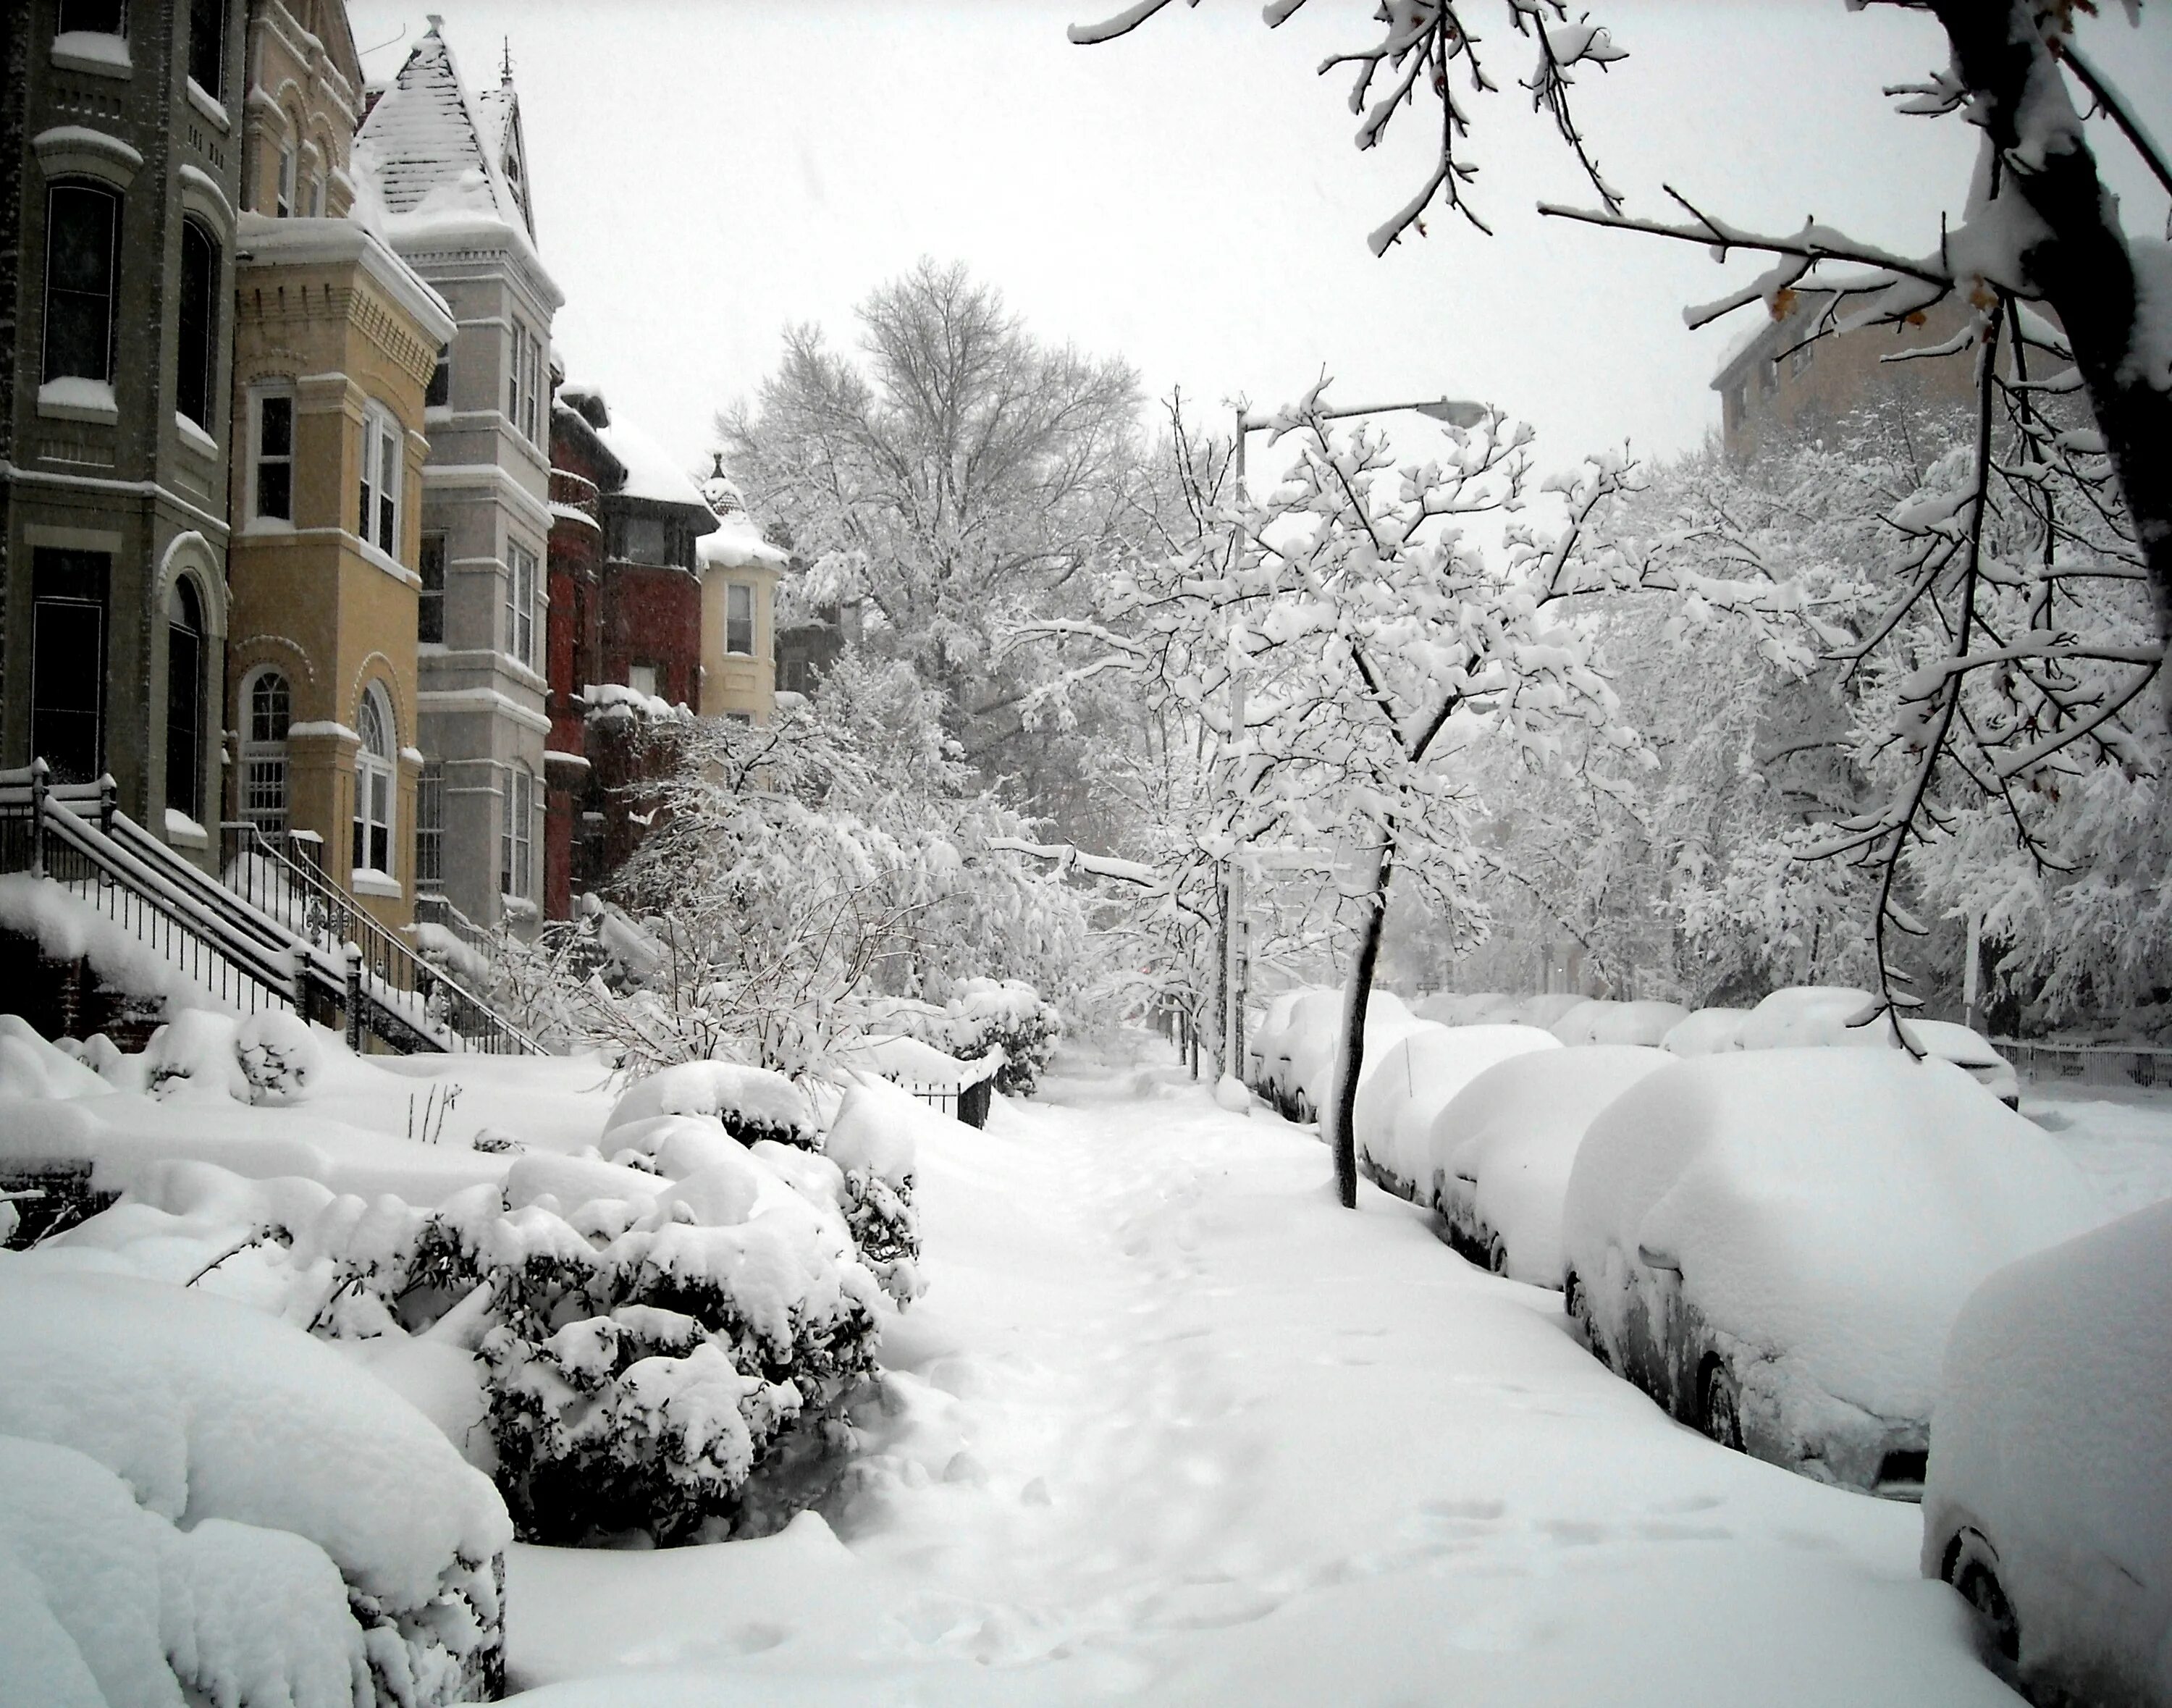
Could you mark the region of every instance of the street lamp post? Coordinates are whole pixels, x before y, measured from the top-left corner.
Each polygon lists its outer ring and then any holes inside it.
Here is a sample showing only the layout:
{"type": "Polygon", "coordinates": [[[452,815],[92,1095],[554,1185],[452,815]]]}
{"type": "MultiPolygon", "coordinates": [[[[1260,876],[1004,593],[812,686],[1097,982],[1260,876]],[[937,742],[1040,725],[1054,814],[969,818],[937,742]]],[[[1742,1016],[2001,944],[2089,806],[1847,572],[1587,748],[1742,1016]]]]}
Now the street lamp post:
{"type": "MultiPolygon", "coordinates": [[[[1220,1039],[1223,1050],[1223,1072],[1243,1077],[1246,1000],[1250,966],[1250,939],[1242,867],[1233,854],[1224,860],[1218,934],[1222,963],[1220,985],[1220,1039]]],[[[1414,412],[1444,424],[1466,429],[1490,421],[1497,411],[1485,403],[1445,398],[1341,408],[1318,412],[1320,420],[1334,420],[1395,412],[1414,412]]],[[[1270,424],[1269,418],[1253,417],[1241,403],[1235,409],[1234,469],[1237,497],[1240,503],[1246,498],[1248,433],[1270,424]]],[[[1233,742],[1245,726],[1245,690],[1241,678],[1232,684],[1230,719],[1233,742]]]]}

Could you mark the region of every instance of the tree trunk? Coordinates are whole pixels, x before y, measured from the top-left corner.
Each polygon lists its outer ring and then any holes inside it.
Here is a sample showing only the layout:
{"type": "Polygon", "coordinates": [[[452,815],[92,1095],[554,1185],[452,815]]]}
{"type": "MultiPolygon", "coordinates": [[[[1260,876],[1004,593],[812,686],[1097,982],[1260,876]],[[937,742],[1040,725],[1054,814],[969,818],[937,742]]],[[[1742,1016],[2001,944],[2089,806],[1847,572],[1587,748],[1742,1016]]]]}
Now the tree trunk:
{"type": "Polygon", "coordinates": [[[1332,1152],[1338,1195],[1344,1208],[1356,1207],[1358,1176],[1353,1114],[1364,1053],[1364,1039],[1371,985],[1379,956],[1394,867],[1395,829],[1392,819],[1384,830],[1347,991],[1328,1136],[1332,1152]]]}
{"type": "MultiPolygon", "coordinates": [[[[2062,324],[2145,559],[2160,638],[2172,638],[2172,484],[2164,472],[2172,465],[2172,395],[2151,385],[2135,355],[2140,306],[2132,260],[2088,147],[2048,157],[2040,171],[2011,173],[2013,186],[2051,233],[2026,254],[2024,265],[2062,324]]],[[[1965,83],[1977,96],[1987,135],[2003,153],[2015,148],[2032,81],[2061,77],[2023,0],[1997,6],[1982,0],[1933,0],[1965,83]]]]}

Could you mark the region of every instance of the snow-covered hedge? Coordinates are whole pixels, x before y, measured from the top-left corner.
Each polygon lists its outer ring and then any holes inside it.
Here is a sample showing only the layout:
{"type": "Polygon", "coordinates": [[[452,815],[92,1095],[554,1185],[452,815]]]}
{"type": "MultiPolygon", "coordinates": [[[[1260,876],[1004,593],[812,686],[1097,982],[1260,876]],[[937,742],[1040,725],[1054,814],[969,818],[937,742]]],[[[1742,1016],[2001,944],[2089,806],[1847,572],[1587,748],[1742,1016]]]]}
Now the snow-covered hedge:
{"type": "Polygon", "coordinates": [[[637,1081],[621,1098],[605,1125],[605,1141],[618,1128],[666,1114],[713,1117],[734,1138],[749,1145],[766,1139],[810,1149],[820,1146],[814,1112],[794,1082],[781,1073],[734,1062],[706,1060],[666,1067],[637,1081]]]}
{"type": "Polygon", "coordinates": [[[1010,1095],[1030,1096],[1061,1040],[1063,1025],[1060,1012],[1025,981],[973,979],[962,981],[946,1007],[911,999],[879,998],[865,1003],[862,1022],[872,1034],[910,1037],[962,1060],[985,1056],[992,1048],[1001,1048],[1005,1058],[995,1077],[995,1089],[1010,1095]]]}
{"type": "Polygon", "coordinates": [[[64,1251],[0,1258],[0,1700],[34,1702],[176,1702],[437,1705],[496,1695],[503,1682],[502,1557],[513,1530],[499,1496],[421,1414],[330,1347],[261,1310],[180,1286],[99,1272],[64,1251]]]}

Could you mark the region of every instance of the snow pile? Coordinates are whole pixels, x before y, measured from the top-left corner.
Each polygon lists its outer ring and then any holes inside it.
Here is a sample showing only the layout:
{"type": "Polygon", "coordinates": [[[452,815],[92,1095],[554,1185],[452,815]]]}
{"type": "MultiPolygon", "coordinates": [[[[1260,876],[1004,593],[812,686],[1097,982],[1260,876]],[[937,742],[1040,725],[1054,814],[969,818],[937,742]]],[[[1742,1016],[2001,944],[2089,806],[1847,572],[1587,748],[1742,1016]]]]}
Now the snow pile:
{"type": "Polygon", "coordinates": [[[1676,1024],[1688,1018],[1688,1011],[1677,1002],[1656,1001],[1616,1002],[1595,998],[1575,1005],[1546,1028],[1565,1045],[1658,1045],[1676,1024]]]}
{"type": "Polygon", "coordinates": [[[1777,1050],[1681,1061],[1632,1086],[1592,1120],[1571,1174],[1563,1216],[1563,1249],[1598,1332],[1611,1347],[1658,1329],[1668,1310],[1655,1274],[1678,1267],[1681,1304],[1766,1365],[1765,1400],[1782,1415],[1819,1411],[1821,1395],[1887,1421],[1927,1417],[1946,1335],[1965,1297],[1993,1269],[2093,1226],[2101,1213],[2084,1179],[2042,1131],[1995,1101],[1953,1066],[1895,1051],[1777,1050]]]}
{"type": "Polygon", "coordinates": [[[1663,1051],[1642,1046],[1595,1045],[1562,1055],[1532,1052],[1502,1060],[1476,1076],[1441,1113],[1432,1126],[1432,1150],[1436,1161],[1429,1188],[1454,1242],[1467,1255],[1516,1279],[1557,1288],[1562,1279],[1562,1219],[1570,1174],[1589,1122],[1621,1093],[1670,1061],[1663,1051]]]}
{"type": "Polygon", "coordinates": [[[1400,1195],[1424,1202],[1436,1170],[1432,1138],[1438,1119],[1471,1081],[1497,1062],[1532,1051],[1556,1051],[1562,1046],[1551,1035],[1535,1028],[1519,1025],[1476,1025],[1454,1029],[1413,1020],[1402,1036],[1374,1054],[1369,1044],[1355,1108],[1355,1140],[1360,1168],[1400,1195]]]}
{"type": "Polygon", "coordinates": [[[2019,1624],[2021,1682],[2035,1697],[2141,1703],[2172,1700],[2172,1202],[2168,1200],[1997,1271],[1970,1296],[1952,1329],[1933,1421],[1921,1565],[1926,1576],[1947,1576],[1947,1554],[1964,1524],[1981,1532],[1996,1551],[1997,1576],[2019,1624]]]}
{"type": "Polygon", "coordinates": [[[1750,1011],[1730,1007],[1712,1007],[1696,1009],[1672,1027],[1659,1041],[1659,1047],[1670,1054],[1680,1056],[1694,1056],[1734,1051],[1743,1023],[1750,1011]]]}
{"type": "Polygon", "coordinates": [[[590,684],[582,691],[588,705],[587,720],[593,722],[629,718],[644,722],[690,723],[693,714],[683,705],[675,705],[660,697],[620,683],[590,684]]]}
{"type": "Polygon", "coordinates": [[[835,1062],[850,1068],[868,1070],[894,1083],[921,1090],[955,1094],[998,1074],[1005,1059],[997,1048],[980,1059],[967,1061],[911,1035],[877,1035],[853,1040],[833,1051],[835,1062]]]}
{"type": "Polygon", "coordinates": [[[766,1139],[811,1149],[820,1147],[814,1114],[804,1095],[789,1078],[771,1071],[728,1061],[708,1061],[680,1064],[660,1070],[635,1082],[621,1095],[604,1126],[606,1146],[616,1130],[665,1114],[706,1116],[718,1120],[730,1136],[748,1145],[766,1139]]]}
{"type": "Polygon", "coordinates": [[[36,940],[42,957],[56,961],[85,960],[103,986],[137,998],[163,998],[169,1013],[176,1008],[214,1007],[210,996],[133,931],[111,919],[90,903],[51,880],[22,873],[0,873],[0,927],[36,940]]]}
{"type": "Polygon", "coordinates": [[[0,1098],[68,1099],[108,1093],[114,1089],[94,1068],[46,1040],[37,1030],[18,1015],[0,1013],[0,1098]]]}
{"type": "MultiPolygon", "coordinates": [[[[503,1672],[503,1624],[497,1590],[511,1528],[498,1496],[415,1410],[326,1345],[261,1312],[189,1288],[85,1270],[59,1254],[0,1260],[0,1431],[15,1468],[42,1472],[37,1481],[0,1473],[0,1557],[12,1555],[18,1592],[26,1575],[99,1684],[105,1668],[140,1668],[157,1655],[203,1700],[263,1701],[352,1702],[359,1684],[386,1701],[438,1705],[494,1688],[503,1672]]],[[[145,1691],[124,1690],[115,1700],[180,1700],[147,1672],[145,1691]]],[[[65,1680],[65,1657],[47,1630],[41,1650],[65,1680]]]]}

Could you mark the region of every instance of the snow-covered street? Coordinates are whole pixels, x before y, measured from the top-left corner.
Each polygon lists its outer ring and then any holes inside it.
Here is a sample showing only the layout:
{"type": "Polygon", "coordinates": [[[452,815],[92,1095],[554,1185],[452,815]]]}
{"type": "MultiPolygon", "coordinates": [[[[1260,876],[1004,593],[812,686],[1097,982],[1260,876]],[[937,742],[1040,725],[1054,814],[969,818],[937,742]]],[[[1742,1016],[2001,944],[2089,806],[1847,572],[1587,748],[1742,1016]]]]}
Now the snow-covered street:
{"type": "Polygon", "coordinates": [[[850,1496],[766,1539],[646,1554],[517,1548],[508,1585],[512,1682],[541,1705],[702,1702],[1348,1702],[1960,1704],[2014,1700],[1977,1659],[1960,1599],[1917,1576],[1917,1509],[1829,1489],[1722,1449],[1673,1422],[1570,1340],[1556,1295],[1479,1273],[1437,1241],[1425,1216],[1367,1185],[1357,1216],[1337,1209],[1318,1142],[1263,1109],[1233,1116],[1169,1066],[1071,1062],[1032,1104],[1006,1103],[985,1134],[960,1127],[920,1158],[928,1296],[885,1333],[886,1400],[867,1429],[868,1458],[850,1496]]]}

